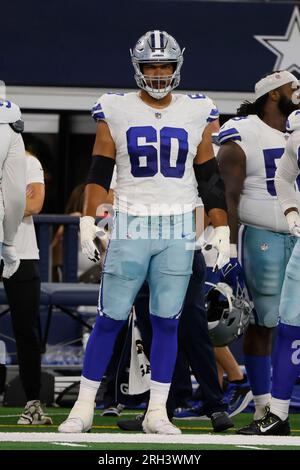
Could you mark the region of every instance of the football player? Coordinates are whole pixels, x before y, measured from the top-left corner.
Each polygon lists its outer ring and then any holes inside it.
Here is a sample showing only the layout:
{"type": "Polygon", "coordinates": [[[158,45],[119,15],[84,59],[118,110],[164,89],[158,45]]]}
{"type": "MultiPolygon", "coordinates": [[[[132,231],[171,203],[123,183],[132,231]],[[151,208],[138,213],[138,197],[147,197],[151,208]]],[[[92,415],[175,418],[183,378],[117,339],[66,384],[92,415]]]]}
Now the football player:
{"type": "Polygon", "coordinates": [[[279,309],[280,319],[277,336],[277,340],[273,360],[272,395],[270,409],[258,424],[258,434],[265,435],[290,435],[290,429],[288,417],[290,401],[294,384],[300,372],[299,348],[300,344],[300,320],[299,275],[300,247],[299,243],[300,231],[299,200],[295,191],[296,180],[299,174],[300,140],[300,110],[293,112],[287,120],[287,130],[292,133],[287,142],[284,154],[278,165],[275,177],[275,186],[279,202],[286,217],[287,222],[291,235],[297,237],[297,241],[287,266],[281,296],[279,309]]]}
{"type": "Polygon", "coordinates": [[[219,250],[214,268],[219,268],[229,260],[229,231],[224,193],[211,143],[212,123],[218,119],[218,112],[212,101],[203,94],[183,95],[170,93],[179,85],[183,54],[175,39],[166,32],[156,30],[148,32],[140,38],[131,54],[139,92],[108,94],[102,96],[93,108],[93,116],[98,123],[92,163],[87,182],[84,215],[80,222],[81,240],[83,252],[96,261],[100,256],[94,243],[97,231],[94,218],[98,207],[106,200],[115,162],[117,166],[117,187],[115,193],[116,219],[104,264],[98,307],[99,315],[87,345],[79,395],[77,400],[66,421],[59,426],[59,432],[87,432],[92,426],[95,396],[111,355],[116,337],[128,316],[135,298],[146,278],[150,289],[150,312],[153,334],[150,358],[151,368],[151,386],[149,407],[142,425],[146,433],[179,434],[180,430],[167,419],[166,404],[177,353],[177,325],[192,270],[194,250],[194,210],[197,200],[197,181],[205,206],[216,229],[212,244],[219,250]]]}
{"type": "MultiPolygon", "coordinates": [[[[287,116],[298,107],[293,98],[298,85],[296,77],[288,71],[278,71],[270,74],[258,81],[255,86],[255,95],[256,99],[254,103],[244,102],[238,110],[238,116],[228,121],[221,129],[219,135],[221,146],[218,155],[221,173],[225,181],[227,202],[231,232],[231,247],[237,257],[238,223],[243,224],[239,234],[239,238],[242,262],[248,290],[254,304],[254,313],[253,322],[246,331],[244,339],[245,364],[255,403],[254,421],[237,432],[243,434],[256,434],[258,420],[264,415],[266,406],[270,401],[270,373],[271,365],[272,333],[278,322],[280,296],[286,267],[297,238],[289,235],[289,227],[278,202],[274,180],[276,166],[283,154],[286,143],[285,124],[287,116]]],[[[295,197],[298,201],[299,193],[297,185],[295,197]]]]}
{"type": "Polygon", "coordinates": [[[15,104],[0,97],[0,178],[1,184],[0,189],[0,215],[1,219],[0,230],[0,250],[4,263],[3,277],[8,278],[12,276],[18,269],[20,262],[15,249],[13,245],[15,236],[24,214],[25,205],[26,179],[26,166],[25,149],[21,133],[24,127],[21,115],[20,108],[15,104]]]}

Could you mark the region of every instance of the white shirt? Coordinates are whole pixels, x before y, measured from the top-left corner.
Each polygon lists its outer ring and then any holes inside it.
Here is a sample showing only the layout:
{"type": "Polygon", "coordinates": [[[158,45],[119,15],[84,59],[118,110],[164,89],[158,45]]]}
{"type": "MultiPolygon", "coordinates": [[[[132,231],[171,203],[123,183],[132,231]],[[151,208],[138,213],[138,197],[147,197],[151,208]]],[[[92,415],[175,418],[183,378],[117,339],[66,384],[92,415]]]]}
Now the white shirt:
{"type": "MultiPolygon", "coordinates": [[[[27,216],[22,218],[23,219],[18,229],[15,239],[15,247],[17,252],[20,259],[39,259],[39,252],[37,244],[35,230],[32,216],[27,216]]],[[[28,185],[31,183],[40,183],[44,184],[44,175],[42,167],[38,159],[30,155],[26,157],[26,184],[28,185]]]]}
{"type": "Polygon", "coordinates": [[[108,125],[116,147],[117,184],[115,191],[115,206],[117,210],[134,215],[165,215],[178,214],[191,211],[195,208],[198,198],[196,181],[193,168],[193,162],[205,128],[210,122],[218,118],[218,112],[212,101],[203,94],[187,95],[179,94],[173,95],[170,105],[162,109],[153,108],[142,101],[137,92],[125,94],[106,94],[101,97],[92,110],[93,117],[97,121],[105,121],[108,125]]]}

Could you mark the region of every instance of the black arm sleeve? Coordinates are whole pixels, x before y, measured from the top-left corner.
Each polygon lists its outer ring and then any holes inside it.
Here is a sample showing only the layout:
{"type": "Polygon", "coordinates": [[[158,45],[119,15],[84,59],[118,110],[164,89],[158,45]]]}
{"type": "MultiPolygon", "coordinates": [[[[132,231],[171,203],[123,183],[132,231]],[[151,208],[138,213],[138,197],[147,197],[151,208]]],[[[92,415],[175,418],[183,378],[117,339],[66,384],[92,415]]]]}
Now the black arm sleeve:
{"type": "Polygon", "coordinates": [[[92,162],[87,178],[86,184],[96,184],[102,186],[107,192],[109,191],[113,173],[115,162],[115,160],[111,158],[99,155],[92,157],[92,162]]]}
{"type": "Polygon", "coordinates": [[[222,209],[226,211],[227,209],[225,197],[225,188],[224,183],[220,175],[218,165],[216,158],[213,158],[202,164],[194,164],[194,169],[196,178],[198,185],[198,192],[203,202],[206,213],[215,208],[222,209]]]}

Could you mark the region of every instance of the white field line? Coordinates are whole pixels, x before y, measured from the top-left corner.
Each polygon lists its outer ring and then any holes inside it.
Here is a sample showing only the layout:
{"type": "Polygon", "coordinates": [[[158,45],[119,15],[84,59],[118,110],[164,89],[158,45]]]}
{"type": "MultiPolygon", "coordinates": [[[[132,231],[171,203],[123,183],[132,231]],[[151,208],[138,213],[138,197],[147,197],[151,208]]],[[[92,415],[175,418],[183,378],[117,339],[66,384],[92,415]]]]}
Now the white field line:
{"type": "Polygon", "coordinates": [[[136,434],[106,433],[88,433],[78,434],[72,433],[68,434],[66,433],[10,432],[8,433],[0,432],[0,441],[5,442],[64,442],[87,443],[137,443],[141,444],[148,443],[175,444],[192,444],[237,445],[246,445],[255,446],[259,445],[274,446],[300,446],[300,437],[296,436],[253,436],[231,435],[195,434],[191,435],[187,434],[179,435],[136,434]]]}
{"type": "Polygon", "coordinates": [[[245,445],[237,445],[238,448],[250,449],[257,450],[270,450],[270,448],[260,447],[245,445]]]}
{"type": "Polygon", "coordinates": [[[73,443],[63,442],[52,442],[53,445],[65,446],[74,447],[85,447],[83,448],[89,447],[88,445],[84,444],[73,443]]]}

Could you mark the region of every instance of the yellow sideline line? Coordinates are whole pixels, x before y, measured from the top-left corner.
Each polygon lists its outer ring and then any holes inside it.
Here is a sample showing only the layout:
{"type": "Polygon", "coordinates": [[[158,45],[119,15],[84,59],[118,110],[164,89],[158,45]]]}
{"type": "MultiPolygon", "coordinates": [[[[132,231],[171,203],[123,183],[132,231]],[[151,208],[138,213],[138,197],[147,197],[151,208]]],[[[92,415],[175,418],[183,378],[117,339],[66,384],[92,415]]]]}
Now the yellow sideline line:
{"type": "MultiPolygon", "coordinates": [[[[8,428],[25,429],[31,432],[30,430],[35,428],[40,429],[50,429],[57,428],[59,425],[24,425],[8,424],[2,425],[1,423],[0,428],[0,432],[2,428],[8,428]]],[[[181,430],[204,431],[213,432],[212,428],[208,427],[194,426],[179,426],[181,430]]],[[[102,430],[107,429],[116,430],[120,431],[118,427],[114,425],[95,425],[91,428],[94,430],[102,430]]],[[[291,433],[300,433],[300,429],[291,429],[291,433]]],[[[230,429],[226,431],[229,434],[235,434],[234,429],[230,429]]],[[[124,435],[126,432],[124,430],[124,435]]]]}
{"type": "MultiPolygon", "coordinates": [[[[36,428],[41,429],[39,428],[46,429],[56,428],[59,426],[57,425],[26,425],[6,424],[0,425],[0,431],[2,427],[3,428],[11,428],[22,429],[26,429],[30,432],[30,429],[36,428]]],[[[114,425],[95,425],[91,428],[94,429],[108,429],[119,430],[118,426],[114,425]]],[[[194,426],[196,427],[188,427],[180,426],[180,429],[187,430],[197,430],[210,431],[213,429],[211,428],[194,426]]]]}

